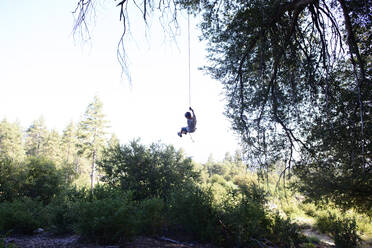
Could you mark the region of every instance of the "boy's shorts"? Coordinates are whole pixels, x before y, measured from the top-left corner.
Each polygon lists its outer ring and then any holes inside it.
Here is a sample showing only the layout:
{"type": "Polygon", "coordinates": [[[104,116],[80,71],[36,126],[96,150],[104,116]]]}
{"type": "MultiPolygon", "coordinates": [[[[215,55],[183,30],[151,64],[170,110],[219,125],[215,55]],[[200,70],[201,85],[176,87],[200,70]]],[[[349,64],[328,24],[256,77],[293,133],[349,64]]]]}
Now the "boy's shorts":
{"type": "Polygon", "coordinates": [[[184,127],[180,130],[182,130],[182,132],[189,133],[191,133],[195,131],[195,128],[194,130],[190,130],[189,127],[184,127]]]}

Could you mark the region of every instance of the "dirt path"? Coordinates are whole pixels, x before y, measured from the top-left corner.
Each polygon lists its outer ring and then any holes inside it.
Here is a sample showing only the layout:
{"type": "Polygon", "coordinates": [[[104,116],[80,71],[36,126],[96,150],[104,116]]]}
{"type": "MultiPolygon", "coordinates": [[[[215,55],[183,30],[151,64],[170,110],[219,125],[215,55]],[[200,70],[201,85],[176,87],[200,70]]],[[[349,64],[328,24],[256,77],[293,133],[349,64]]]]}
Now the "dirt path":
{"type": "Polygon", "coordinates": [[[305,229],[301,232],[306,236],[309,237],[317,237],[320,241],[322,243],[330,246],[334,246],[335,245],[333,239],[332,239],[327,235],[323,234],[311,229],[305,229]]]}
{"type": "MultiPolygon", "coordinates": [[[[78,235],[55,236],[45,233],[47,234],[43,234],[28,236],[13,236],[5,239],[6,245],[13,244],[18,248],[218,248],[208,244],[186,243],[179,242],[171,239],[165,238],[138,237],[134,240],[120,245],[109,245],[85,244],[80,242],[78,235]]],[[[318,247],[326,248],[334,246],[333,240],[327,236],[316,232],[310,229],[304,231],[304,234],[309,237],[314,236],[318,238],[322,242],[318,247]]]]}
{"type": "Polygon", "coordinates": [[[166,238],[160,239],[162,238],[137,237],[134,241],[125,243],[120,245],[107,245],[105,246],[93,244],[84,244],[79,241],[79,235],[59,236],[54,236],[46,234],[39,234],[41,235],[23,236],[19,236],[9,237],[5,239],[6,246],[11,244],[16,245],[17,248],[192,248],[217,248],[210,245],[204,245],[193,243],[183,243],[175,241],[170,239],[168,241],[166,238]]]}

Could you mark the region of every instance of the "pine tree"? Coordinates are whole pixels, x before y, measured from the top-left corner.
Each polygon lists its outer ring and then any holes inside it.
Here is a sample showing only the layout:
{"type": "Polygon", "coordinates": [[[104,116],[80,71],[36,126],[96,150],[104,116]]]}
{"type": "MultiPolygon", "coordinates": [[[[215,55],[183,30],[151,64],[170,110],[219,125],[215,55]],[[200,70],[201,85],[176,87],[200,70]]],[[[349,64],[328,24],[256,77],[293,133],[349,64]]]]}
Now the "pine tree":
{"type": "Polygon", "coordinates": [[[18,123],[9,123],[5,118],[0,124],[0,159],[8,158],[14,161],[20,162],[24,159],[25,155],[23,144],[23,136],[21,128],[18,123]]]}
{"type": "Polygon", "coordinates": [[[71,121],[64,130],[62,135],[61,142],[62,158],[65,162],[66,163],[70,164],[75,163],[77,168],[78,160],[78,154],[77,146],[78,142],[77,129],[76,125],[71,121]]]}
{"type": "Polygon", "coordinates": [[[41,154],[46,158],[52,161],[58,166],[60,166],[62,162],[61,153],[61,138],[59,134],[56,130],[51,130],[48,134],[47,138],[46,138],[44,146],[41,154]]]}
{"type": "Polygon", "coordinates": [[[93,189],[95,184],[96,178],[96,163],[97,159],[100,155],[106,143],[105,137],[106,133],[105,130],[107,127],[107,122],[103,113],[103,105],[97,96],[95,96],[93,102],[89,104],[84,114],[82,119],[79,124],[79,132],[78,136],[79,140],[79,144],[78,145],[80,154],[84,154],[86,157],[90,159],[91,163],[90,179],[91,181],[91,189],[93,189]]]}
{"type": "Polygon", "coordinates": [[[47,139],[49,133],[45,125],[45,122],[42,116],[39,119],[35,120],[27,130],[26,133],[26,145],[25,143],[26,154],[30,156],[41,156],[45,154],[44,151],[45,146],[47,139]]]}
{"type": "Polygon", "coordinates": [[[120,142],[118,138],[115,134],[112,134],[111,137],[108,142],[108,147],[114,147],[121,144],[120,143],[120,142]]]}

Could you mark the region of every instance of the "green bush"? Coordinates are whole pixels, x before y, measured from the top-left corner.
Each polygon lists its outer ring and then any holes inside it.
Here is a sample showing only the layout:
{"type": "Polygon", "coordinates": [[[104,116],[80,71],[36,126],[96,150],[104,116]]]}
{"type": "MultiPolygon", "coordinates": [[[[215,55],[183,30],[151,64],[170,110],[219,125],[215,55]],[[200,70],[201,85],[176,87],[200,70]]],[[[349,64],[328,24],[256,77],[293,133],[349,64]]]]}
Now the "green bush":
{"type": "Polygon", "coordinates": [[[138,140],[132,142],[128,145],[111,147],[105,150],[101,160],[97,163],[104,173],[102,180],[111,186],[115,187],[119,187],[123,190],[132,190],[134,199],[139,200],[147,199],[157,197],[167,201],[170,194],[175,188],[183,186],[187,182],[199,180],[200,174],[194,171],[194,166],[190,158],[185,158],[181,151],[176,151],[173,146],[156,143],[149,146],[141,145],[138,140]]]}
{"type": "Polygon", "coordinates": [[[231,190],[227,195],[224,202],[219,208],[219,216],[222,223],[225,235],[222,245],[226,247],[262,247],[267,240],[269,240],[280,247],[291,247],[305,241],[304,237],[300,234],[300,230],[297,225],[290,223],[289,219],[284,220],[277,214],[273,214],[265,209],[265,204],[267,201],[267,194],[255,184],[246,184],[246,187],[241,187],[241,191],[231,190]]]}
{"type": "Polygon", "coordinates": [[[133,198],[132,194],[128,191],[124,192],[118,188],[109,186],[110,185],[96,185],[93,191],[85,189],[86,188],[82,189],[83,193],[81,194],[85,200],[93,201],[98,200],[103,200],[108,198],[110,199],[114,199],[123,197],[125,198],[130,197],[128,198],[133,198]],[[85,197],[84,195],[85,192],[85,197]]]}
{"type": "Polygon", "coordinates": [[[17,164],[15,164],[12,160],[5,158],[4,158],[0,160],[0,202],[7,201],[11,201],[21,196],[21,189],[20,191],[21,186],[25,179],[24,178],[24,173],[22,173],[21,167],[17,164]]]}
{"type": "Polygon", "coordinates": [[[136,215],[136,209],[130,195],[114,198],[99,199],[89,202],[81,202],[78,206],[78,218],[75,227],[76,231],[89,241],[105,244],[115,243],[125,239],[131,239],[137,232],[138,225],[136,215]]]}
{"type": "Polygon", "coordinates": [[[301,211],[297,206],[295,203],[289,202],[290,203],[286,203],[282,204],[282,209],[285,214],[290,218],[293,218],[301,215],[301,211]]]}
{"type": "Polygon", "coordinates": [[[156,198],[148,199],[142,201],[139,205],[139,211],[137,211],[139,224],[139,233],[147,235],[154,235],[160,232],[162,227],[164,226],[165,219],[164,214],[164,203],[162,199],[156,198]]]}
{"type": "MultiPolygon", "coordinates": [[[[84,187],[78,190],[76,187],[66,188],[66,189],[55,197],[51,201],[45,208],[45,214],[47,218],[49,230],[57,234],[71,233],[75,231],[75,227],[78,219],[80,210],[79,209],[82,203],[87,202],[91,202],[96,199],[92,194],[91,191],[84,187]]],[[[100,192],[97,195],[101,198],[105,199],[103,191],[106,191],[106,199],[113,195],[112,194],[109,189],[98,189],[104,187],[99,186],[94,189],[100,192]]]]}
{"type": "Polygon", "coordinates": [[[265,237],[269,234],[270,226],[270,221],[265,212],[262,206],[257,204],[251,200],[244,199],[236,204],[231,205],[226,205],[223,207],[223,211],[221,215],[222,222],[227,230],[226,232],[230,233],[231,239],[228,243],[223,245],[245,246],[252,247],[257,243],[253,240],[259,240],[265,237]]]}
{"type": "Polygon", "coordinates": [[[4,233],[11,232],[19,234],[31,234],[36,228],[43,227],[46,223],[45,217],[43,215],[43,207],[41,202],[37,201],[27,198],[19,199],[12,202],[6,202],[0,203],[0,233],[4,233]]]}
{"type": "Polygon", "coordinates": [[[350,218],[346,218],[342,219],[341,218],[337,218],[334,222],[333,224],[333,228],[332,233],[334,237],[335,244],[337,248],[349,248],[358,247],[359,243],[360,243],[361,239],[357,232],[357,227],[355,219],[350,218]]]}
{"type": "Polygon", "coordinates": [[[57,169],[54,163],[45,159],[36,157],[29,157],[27,161],[21,164],[16,164],[10,160],[4,159],[0,160],[0,201],[11,201],[25,196],[42,200],[44,204],[48,204],[51,200],[54,197],[61,192],[65,185],[61,171],[57,169]]]}
{"type": "Polygon", "coordinates": [[[298,206],[301,207],[299,208],[303,210],[305,214],[311,217],[315,217],[317,212],[317,210],[316,206],[312,203],[302,203],[298,206]]]}
{"type": "Polygon", "coordinates": [[[335,241],[336,247],[341,248],[349,248],[358,247],[361,239],[358,233],[358,229],[355,218],[345,217],[342,218],[333,213],[329,212],[328,211],[327,215],[324,214],[317,217],[316,220],[316,225],[318,229],[322,232],[331,234],[335,241]]]}
{"type": "Polygon", "coordinates": [[[301,246],[304,248],[317,248],[318,246],[312,243],[305,243],[301,246]]]}
{"type": "Polygon", "coordinates": [[[49,230],[56,234],[72,233],[74,230],[74,226],[78,217],[79,209],[78,211],[79,202],[70,201],[64,194],[58,197],[51,202],[45,209],[45,213],[47,217],[49,230]]]}
{"type": "Polygon", "coordinates": [[[182,227],[187,231],[192,234],[194,239],[201,241],[210,242],[223,247],[258,247],[270,239],[281,247],[290,247],[305,241],[305,238],[300,234],[298,226],[290,223],[290,221],[281,219],[279,215],[274,215],[266,211],[264,205],[266,202],[266,193],[260,189],[257,185],[247,185],[239,190],[234,189],[230,189],[220,204],[216,205],[213,194],[210,189],[204,189],[196,187],[191,187],[185,188],[176,192],[172,195],[171,210],[171,218],[177,225],[182,227]]]}
{"type": "Polygon", "coordinates": [[[26,179],[23,185],[22,190],[26,196],[36,199],[35,198],[42,200],[46,204],[50,202],[52,198],[61,192],[64,186],[63,179],[59,170],[57,170],[55,164],[52,162],[42,158],[32,157],[28,159],[25,165],[26,171],[26,179]]]}
{"type": "Polygon", "coordinates": [[[293,223],[291,223],[289,218],[285,219],[281,218],[279,214],[275,214],[274,219],[273,231],[272,235],[271,240],[278,244],[281,244],[285,246],[283,247],[293,247],[298,244],[301,243],[305,242],[306,240],[305,236],[300,233],[300,228],[297,224],[293,223]]]}
{"type": "MultiPolygon", "coordinates": [[[[76,187],[71,187],[66,189],[62,192],[61,192],[60,196],[64,197],[66,201],[77,202],[90,201],[93,199],[92,192],[91,190],[85,187],[79,188],[79,189],[75,186],[76,187]]],[[[99,185],[95,187],[95,189],[102,186],[99,186],[99,185]]]]}
{"type": "Polygon", "coordinates": [[[320,213],[316,216],[316,220],[315,225],[318,230],[323,233],[329,233],[331,232],[330,228],[332,225],[332,220],[336,217],[334,217],[335,215],[329,212],[323,212],[325,213],[320,213]]]}
{"type": "Polygon", "coordinates": [[[186,232],[192,235],[194,239],[201,241],[209,242],[213,241],[217,242],[220,237],[217,224],[218,223],[215,209],[213,206],[213,195],[210,189],[205,189],[195,186],[190,185],[178,190],[171,195],[170,212],[170,219],[173,226],[181,227],[186,232]]]}

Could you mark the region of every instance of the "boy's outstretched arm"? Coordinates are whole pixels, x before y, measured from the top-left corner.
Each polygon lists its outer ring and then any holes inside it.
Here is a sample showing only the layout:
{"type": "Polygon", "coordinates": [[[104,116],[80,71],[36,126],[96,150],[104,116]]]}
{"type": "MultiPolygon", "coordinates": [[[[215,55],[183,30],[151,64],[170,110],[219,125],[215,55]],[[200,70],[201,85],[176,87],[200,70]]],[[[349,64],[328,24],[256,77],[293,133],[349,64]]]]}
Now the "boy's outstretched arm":
{"type": "Polygon", "coordinates": [[[189,110],[192,111],[193,115],[194,117],[195,115],[194,110],[190,107],[189,106],[189,110]]]}

